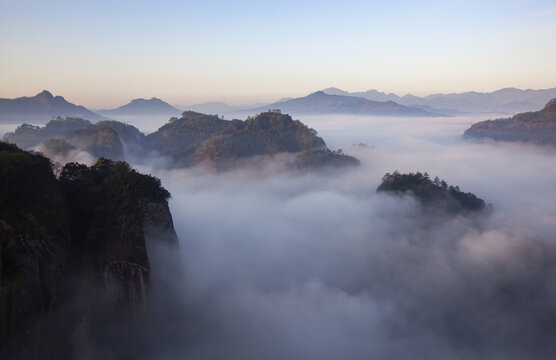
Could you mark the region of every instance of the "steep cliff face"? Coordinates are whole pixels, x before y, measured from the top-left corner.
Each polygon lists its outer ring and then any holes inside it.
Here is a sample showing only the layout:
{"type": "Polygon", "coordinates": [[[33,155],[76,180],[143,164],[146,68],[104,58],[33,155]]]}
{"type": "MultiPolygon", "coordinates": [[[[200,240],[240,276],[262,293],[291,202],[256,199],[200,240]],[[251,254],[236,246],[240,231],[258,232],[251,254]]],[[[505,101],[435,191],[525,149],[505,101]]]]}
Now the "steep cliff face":
{"type": "Polygon", "coordinates": [[[57,180],[54,176],[48,160],[40,155],[22,151],[13,145],[0,142],[0,355],[27,359],[51,358],[68,359],[77,358],[84,350],[87,358],[103,358],[108,353],[122,355],[121,343],[114,343],[115,334],[127,339],[134,333],[129,325],[148,312],[151,268],[148,255],[147,242],[176,248],[177,240],[167,202],[169,193],[161,187],[158,179],[137,173],[125,163],[100,159],[93,167],[72,163],[65,166],[57,180]],[[104,349],[102,354],[90,349],[104,349]]]}

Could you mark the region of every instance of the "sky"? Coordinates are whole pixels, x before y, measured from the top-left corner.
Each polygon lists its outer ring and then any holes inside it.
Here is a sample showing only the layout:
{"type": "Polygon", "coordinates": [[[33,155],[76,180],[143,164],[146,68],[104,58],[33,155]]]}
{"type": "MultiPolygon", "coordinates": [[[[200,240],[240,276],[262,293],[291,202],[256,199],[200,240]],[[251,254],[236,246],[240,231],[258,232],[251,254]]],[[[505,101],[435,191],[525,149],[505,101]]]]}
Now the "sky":
{"type": "Polygon", "coordinates": [[[556,86],[556,4],[552,1],[341,1],[250,1],[242,0],[138,1],[116,0],[50,1],[0,0],[0,97],[31,96],[45,89],[72,102],[95,109],[119,106],[135,98],[158,97],[173,104],[186,105],[208,101],[222,101],[232,104],[244,104],[274,101],[284,97],[298,97],[323,88],[334,86],[349,91],[376,90],[422,96],[438,92],[491,91],[505,87],[542,89],[556,86]]]}

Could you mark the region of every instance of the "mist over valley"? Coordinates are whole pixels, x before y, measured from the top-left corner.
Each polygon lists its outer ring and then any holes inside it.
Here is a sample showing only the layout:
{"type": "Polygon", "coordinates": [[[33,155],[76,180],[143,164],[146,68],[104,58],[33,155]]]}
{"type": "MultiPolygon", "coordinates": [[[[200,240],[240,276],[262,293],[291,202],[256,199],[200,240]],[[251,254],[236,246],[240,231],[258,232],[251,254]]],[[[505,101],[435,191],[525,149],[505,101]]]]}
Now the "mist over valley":
{"type": "Polygon", "coordinates": [[[522,360],[556,360],[556,46],[556,9],[553,1],[345,1],[341,2],[303,1],[79,1],[0,1],[0,356],[1,360],[335,360],[339,359],[522,360]]]}

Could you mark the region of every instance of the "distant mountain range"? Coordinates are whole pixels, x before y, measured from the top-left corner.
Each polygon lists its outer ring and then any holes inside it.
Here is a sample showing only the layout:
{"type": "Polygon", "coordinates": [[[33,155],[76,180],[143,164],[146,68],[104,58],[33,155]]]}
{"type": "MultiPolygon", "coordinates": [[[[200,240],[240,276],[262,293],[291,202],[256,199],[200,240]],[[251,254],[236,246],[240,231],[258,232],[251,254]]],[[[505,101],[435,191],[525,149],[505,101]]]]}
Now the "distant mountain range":
{"type": "Polygon", "coordinates": [[[131,102],[127,104],[114,109],[106,110],[99,110],[98,113],[108,116],[135,115],[155,115],[174,116],[178,116],[182,111],[165,102],[160,99],[154,97],[150,99],[144,99],[140,98],[132,100],[131,102]]]}
{"type": "Polygon", "coordinates": [[[235,106],[220,102],[210,102],[180,107],[175,107],[158,98],[144,99],[134,99],[129,103],[118,108],[94,112],[82,106],[72,104],[60,96],[54,96],[46,90],[32,97],[23,97],[12,99],[0,99],[0,123],[45,123],[54,117],[75,117],[95,121],[113,119],[117,117],[142,116],[172,117],[181,115],[182,110],[213,114],[223,114],[234,117],[253,115],[271,109],[279,109],[293,115],[322,114],[347,114],[393,116],[418,116],[422,117],[447,116],[469,113],[484,113],[513,114],[521,112],[533,111],[540,108],[551,99],[556,97],[556,88],[539,90],[507,88],[488,93],[472,92],[445,94],[437,94],[421,97],[410,95],[399,96],[393,93],[388,94],[375,90],[360,92],[349,92],[332,87],[298,98],[285,98],[267,105],[257,104],[250,106],[235,106]]]}
{"type": "Polygon", "coordinates": [[[363,92],[349,92],[336,88],[333,87],[322,90],[325,93],[331,95],[356,96],[375,101],[393,101],[401,105],[417,107],[425,110],[450,114],[467,113],[506,113],[511,114],[521,112],[532,111],[541,107],[551,99],[556,97],[556,88],[537,90],[522,90],[515,88],[506,88],[487,93],[473,92],[442,94],[435,94],[424,97],[420,97],[409,94],[401,97],[393,93],[388,94],[374,90],[370,90],[363,92]]]}
{"type": "Polygon", "coordinates": [[[0,123],[8,123],[31,122],[44,123],[56,116],[69,117],[77,117],[92,120],[101,120],[106,118],[93,112],[82,106],[74,105],[66,100],[61,96],[54,96],[48,91],[45,90],[40,93],[32,97],[23,97],[12,99],[0,99],[0,123]]]}
{"type": "Polygon", "coordinates": [[[556,97],[546,104],[543,109],[533,112],[520,113],[510,118],[505,119],[489,120],[478,122],[465,131],[464,136],[468,138],[482,139],[487,138],[493,139],[498,141],[515,142],[525,142],[543,145],[556,145],[556,97]]]}
{"type": "Polygon", "coordinates": [[[250,105],[229,105],[223,102],[207,102],[203,103],[190,105],[177,105],[175,106],[186,111],[192,111],[207,114],[221,114],[234,112],[239,110],[246,109],[257,108],[264,105],[264,103],[258,103],[250,105]]]}
{"type": "Polygon", "coordinates": [[[370,100],[360,97],[341,95],[334,95],[328,94],[322,91],[318,91],[307,96],[298,98],[288,99],[250,110],[255,113],[263,111],[267,109],[279,109],[284,112],[296,115],[301,114],[348,114],[367,115],[390,116],[408,116],[431,117],[447,116],[438,112],[433,112],[413,107],[404,106],[392,101],[376,101],[370,100]]]}

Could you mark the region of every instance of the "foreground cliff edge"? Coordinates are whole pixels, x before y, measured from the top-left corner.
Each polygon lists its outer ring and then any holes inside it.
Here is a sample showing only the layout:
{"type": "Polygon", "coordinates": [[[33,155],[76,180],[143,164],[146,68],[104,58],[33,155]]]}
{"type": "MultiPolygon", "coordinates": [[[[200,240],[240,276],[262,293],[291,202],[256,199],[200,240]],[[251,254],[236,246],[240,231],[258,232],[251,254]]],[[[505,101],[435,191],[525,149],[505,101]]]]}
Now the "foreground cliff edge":
{"type": "Polygon", "coordinates": [[[102,349],[103,353],[89,353],[88,356],[99,358],[123,348],[134,349],[114,343],[120,341],[134,341],[129,323],[140,321],[149,310],[149,296],[151,267],[147,248],[159,246],[176,250],[178,242],[168,205],[169,194],[155,177],[138,173],[125,162],[116,162],[101,158],[91,167],[75,163],[67,163],[56,178],[50,160],[40,154],[23,151],[11,144],[0,142],[0,355],[4,358],[46,359],[69,359],[88,349],[102,349]]]}

